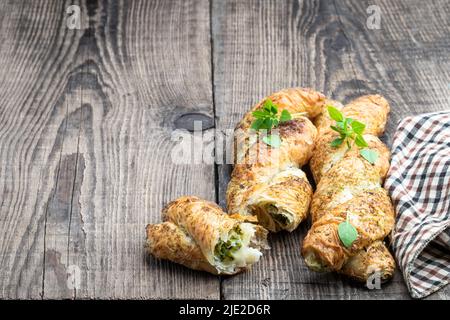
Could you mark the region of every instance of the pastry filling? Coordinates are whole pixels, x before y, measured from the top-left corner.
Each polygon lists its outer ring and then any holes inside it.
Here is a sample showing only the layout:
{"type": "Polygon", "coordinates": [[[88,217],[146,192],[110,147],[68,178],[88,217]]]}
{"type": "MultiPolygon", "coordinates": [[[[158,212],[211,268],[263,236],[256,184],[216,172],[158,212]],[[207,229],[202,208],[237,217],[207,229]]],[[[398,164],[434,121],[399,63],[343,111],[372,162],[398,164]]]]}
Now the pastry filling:
{"type": "Polygon", "coordinates": [[[254,226],[250,223],[240,223],[229,232],[221,237],[215,246],[214,255],[218,268],[225,271],[229,271],[237,267],[245,267],[258,261],[262,254],[253,239],[256,231],[254,226]]]}
{"type": "Polygon", "coordinates": [[[234,254],[242,248],[242,231],[239,225],[233,229],[229,234],[227,240],[218,239],[219,240],[215,247],[215,254],[218,259],[222,262],[230,262],[234,260],[234,254]]]}
{"type": "Polygon", "coordinates": [[[314,253],[315,252],[308,252],[305,256],[305,262],[310,269],[317,272],[326,272],[330,271],[328,267],[319,259],[318,259],[314,253]]]}
{"type": "Polygon", "coordinates": [[[277,224],[279,224],[282,228],[286,227],[292,223],[292,216],[287,212],[278,208],[273,204],[268,204],[265,209],[277,224]]]}
{"type": "Polygon", "coordinates": [[[263,201],[256,204],[251,207],[252,213],[258,217],[258,222],[269,230],[274,232],[280,230],[288,230],[292,224],[294,220],[294,215],[290,212],[279,207],[272,202],[263,201]]]}

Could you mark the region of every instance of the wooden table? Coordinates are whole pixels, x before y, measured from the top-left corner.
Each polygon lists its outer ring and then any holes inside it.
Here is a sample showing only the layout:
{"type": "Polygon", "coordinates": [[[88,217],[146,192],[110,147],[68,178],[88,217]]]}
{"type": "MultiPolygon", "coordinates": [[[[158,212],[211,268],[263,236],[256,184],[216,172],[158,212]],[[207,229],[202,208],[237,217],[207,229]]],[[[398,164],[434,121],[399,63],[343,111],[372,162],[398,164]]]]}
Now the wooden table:
{"type": "MultiPolygon", "coordinates": [[[[143,248],[145,224],[160,221],[160,211],[164,204],[180,195],[190,194],[225,204],[224,194],[231,170],[231,165],[205,163],[181,165],[171,162],[171,152],[178,142],[171,137],[175,129],[190,129],[196,119],[203,120],[204,134],[232,129],[245,112],[262,97],[281,88],[297,86],[312,87],[344,102],[363,94],[380,93],[390,100],[392,110],[384,141],[390,144],[398,121],[405,116],[450,108],[450,1],[329,0],[241,1],[200,0],[158,1],[13,1],[0,0],[0,298],[66,298],[81,299],[92,298],[309,299],[408,299],[409,295],[399,272],[379,290],[371,290],[338,275],[313,273],[307,269],[300,254],[301,243],[307,229],[307,223],[291,234],[278,234],[270,237],[272,249],[251,271],[232,277],[216,277],[146,256],[143,248]],[[80,7],[80,27],[70,23],[67,9],[72,3],[80,7]],[[377,10],[381,12],[379,30],[372,19],[377,10]]],[[[430,298],[449,299],[450,291],[448,287],[430,298]]]]}

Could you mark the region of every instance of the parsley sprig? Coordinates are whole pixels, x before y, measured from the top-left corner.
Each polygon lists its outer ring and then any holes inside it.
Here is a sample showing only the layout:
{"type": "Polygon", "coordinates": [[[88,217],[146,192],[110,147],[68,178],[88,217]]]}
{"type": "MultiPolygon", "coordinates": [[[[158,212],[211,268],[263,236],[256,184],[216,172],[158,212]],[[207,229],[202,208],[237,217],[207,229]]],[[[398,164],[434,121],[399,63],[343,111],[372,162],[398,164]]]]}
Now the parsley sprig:
{"type": "Polygon", "coordinates": [[[368,145],[363,136],[364,131],[366,126],[365,124],[351,118],[345,118],[341,112],[336,108],[332,106],[327,106],[328,112],[331,118],[336,121],[335,125],[329,127],[341,135],[330,143],[332,147],[337,147],[341,145],[345,142],[347,145],[348,149],[351,149],[354,144],[360,148],[360,155],[365,159],[372,164],[374,164],[378,157],[378,153],[374,150],[368,148],[367,149],[368,145]]]}
{"type": "MultiPolygon", "coordinates": [[[[266,130],[270,132],[272,129],[277,127],[281,123],[286,122],[300,115],[304,115],[304,113],[292,114],[287,110],[282,110],[280,114],[277,106],[271,99],[267,99],[261,108],[252,112],[255,119],[251,124],[251,128],[257,131],[262,130],[266,130]]],[[[263,142],[277,149],[281,144],[281,139],[279,135],[273,134],[269,134],[262,139],[263,142]]]]}

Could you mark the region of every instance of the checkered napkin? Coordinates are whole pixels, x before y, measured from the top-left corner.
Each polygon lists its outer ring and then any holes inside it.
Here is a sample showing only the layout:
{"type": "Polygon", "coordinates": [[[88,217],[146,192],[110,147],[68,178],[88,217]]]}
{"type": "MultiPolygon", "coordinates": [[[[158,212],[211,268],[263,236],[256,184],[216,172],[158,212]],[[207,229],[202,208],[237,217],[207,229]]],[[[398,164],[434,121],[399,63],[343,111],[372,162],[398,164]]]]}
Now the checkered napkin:
{"type": "Polygon", "coordinates": [[[393,232],[392,243],[396,258],[402,270],[408,288],[413,298],[422,298],[444,287],[450,281],[450,111],[441,112],[409,117],[400,122],[394,137],[391,167],[384,185],[390,194],[396,208],[397,216],[396,225],[393,232]]]}

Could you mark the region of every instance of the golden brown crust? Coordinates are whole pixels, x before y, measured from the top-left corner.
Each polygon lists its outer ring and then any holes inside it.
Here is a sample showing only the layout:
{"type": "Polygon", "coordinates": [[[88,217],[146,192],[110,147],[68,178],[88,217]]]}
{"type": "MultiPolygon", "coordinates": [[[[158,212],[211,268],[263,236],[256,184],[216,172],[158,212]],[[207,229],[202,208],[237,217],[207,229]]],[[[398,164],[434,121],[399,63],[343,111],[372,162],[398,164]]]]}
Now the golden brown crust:
{"type": "Polygon", "coordinates": [[[270,231],[275,232],[282,230],[292,231],[296,229],[301,222],[306,218],[313,192],[305,174],[299,168],[297,173],[285,172],[278,174],[267,184],[260,184],[260,189],[255,191],[249,198],[248,205],[252,212],[257,215],[258,221],[270,231]],[[286,214],[291,216],[291,221],[287,224],[283,224],[283,220],[278,219],[270,215],[266,206],[274,206],[286,214]]]}
{"type": "Polygon", "coordinates": [[[379,192],[386,193],[380,184],[380,178],[377,169],[367,161],[359,157],[349,157],[339,161],[338,165],[329,170],[317,186],[312,202],[311,209],[311,214],[313,221],[316,221],[340,204],[344,203],[365,192],[379,192]]]}
{"type": "Polygon", "coordinates": [[[322,261],[326,261],[328,266],[331,270],[338,271],[349,258],[375,241],[384,239],[391,232],[394,222],[394,213],[392,205],[386,192],[383,188],[379,188],[361,193],[344,203],[338,205],[314,222],[303,243],[303,250],[306,252],[311,249],[315,252],[317,257],[322,261]],[[353,243],[351,247],[347,248],[343,245],[338,236],[338,225],[345,220],[348,213],[350,223],[355,227],[358,232],[358,237],[353,243]]]}
{"type": "Polygon", "coordinates": [[[279,125],[279,133],[282,139],[282,145],[278,148],[273,148],[260,141],[252,146],[246,156],[243,162],[235,165],[227,191],[227,207],[230,214],[238,213],[242,215],[252,214],[248,209],[248,201],[253,194],[271,183],[272,178],[289,168],[299,168],[307,162],[312,154],[313,145],[316,135],[316,130],[311,122],[304,117],[279,125]]]}
{"type": "MultiPolygon", "coordinates": [[[[325,131],[317,138],[315,148],[310,163],[311,172],[313,173],[314,180],[318,183],[323,175],[342,159],[358,157],[363,159],[360,153],[360,149],[354,145],[353,145],[350,151],[345,143],[338,147],[332,147],[330,143],[340,135],[334,131],[325,131]]],[[[368,144],[368,148],[378,151],[378,157],[374,165],[378,173],[379,176],[383,181],[386,176],[390,165],[390,151],[378,137],[371,135],[364,135],[364,138],[368,144]]]]}
{"type": "Polygon", "coordinates": [[[225,214],[217,204],[191,196],[186,197],[181,197],[169,203],[163,210],[163,221],[170,221],[175,224],[191,236],[202,250],[205,256],[213,254],[215,245],[221,234],[229,232],[238,222],[225,214]]]}
{"type": "Polygon", "coordinates": [[[361,250],[355,255],[351,257],[338,272],[363,282],[366,282],[370,276],[377,272],[379,273],[380,279],[382,282],[392,278],[395,270],[395,261],[388,249],[382,241],[375,241],[365,249],[361,250]]]}
{"type": "Polygon", "coordinates": [[[346,117],[354,119],[366,124],[365,134],[371,134],[376,136],[380,136],[384,132],[388,114],[390,111],[389,105],[386,99],[379,95],[367,95],[358,98],[352,101],[343,108],[343,113],[346,117]]]}
{"type": "MultiPolygon", "coordinates": [[[[218,241],[236,227],[251,220],[238,216],[231,217],[226,214],[214,203],[192,196],[185,196],[170,202],[162,211],[164,223],[148,225],[146,229],[147,238],[146,247],[148,252],[158,258],[170,260],[196,270],[201,270],[216,274],[234,274],[247,269],[250,265],[224,269],[218,265],[215,256],[215,248],[218,241]]],[[[267,230],[258,225],[254,225],[254,234],[251,239],[252,246],[258,250],[267,248],[267,230]]]]}
{"type": "Polygon", "coordinates": [[[283,90],[265,98],[246,114],[235,130],[235,142],[238,148],[236,154],[236,164],[227,191],[227,206],[229,214],[251,215],[256,214],[260,218],[260,222],[272,231],[277,231],[283,229],[293,231],[306,216],[311,196],[311,188],[300,167],[307,163],[311,156],[317,133],[316,128],[308,118],[300,116],[292,120],[281,124],[276,128],[282,140],[281,147],[273,148],[256,139],[255,133],[251,134],[250,126],[254,119],[252,112],[262,107],[266,99],[271,99],[278,107],[278,111],[287,110],[292,114],[305,112],[309,117],[315,117],[320,113],[324,106],[326,99],[323,95],[310,89],[295,88],[283,90]],[[267,211],[263,206],[268,205],[267,198],[271,203],[277,206],[279,210],[285,210],[293,215],[288,224],[282,225],[277,224],[270,215],[260,213],[267,211]],[[277,180],[281,174],[283,180],[277,180]],[[283,187],[283,193],[277,188],[283,187]]]}
{"type": "Polygon", "coordinates": [[[169,260],[195,270],[199,270],[209,272],[213,274],[217,274],[217,270],[208,262],[197,244],[188,236],[183,232],[181,228],[170,222],[166,222],[159,224],[147,225],[146,232],[147,235],[146,246],[148,252],[157,258],[169,260]]]}
{"type": "Polygon", "coordinates": [[[377,267],[385,278],[392,276],[395,262],[382,241],[391,231],[393,227],[395,213],[390,199],[386,191],[382,188],[381,183],[389,168],[389,149],[374,135],[379,135],[383,132],[389,109],[387,101],[379,95],[360,97],[344,107],[338,106],[344,115],[367,124],[364,137],[371,149],[376,149],[379,157],[373,166],[361,156],[356,145],[348,150],[346,144],[334,149],[330,144],[338,135],[328,127],[332,122],[327,115],[322,115],[317,123],[319,134],[310,164],[311,170],[317,185],[311,205],[312,226],[303,242],[302,253],[308,266],[316,271],[337,271],[364,281],[370,274],[369,269],[377,267]],[[358,232],[358,237],[348,249],[342,243],[338,235],[338,225],[346,220],[347,216],[358,232]]]}

